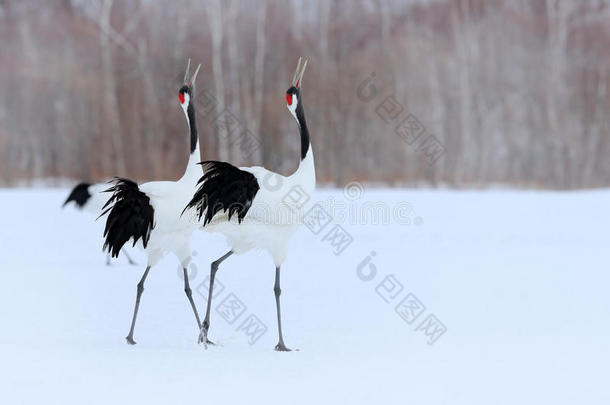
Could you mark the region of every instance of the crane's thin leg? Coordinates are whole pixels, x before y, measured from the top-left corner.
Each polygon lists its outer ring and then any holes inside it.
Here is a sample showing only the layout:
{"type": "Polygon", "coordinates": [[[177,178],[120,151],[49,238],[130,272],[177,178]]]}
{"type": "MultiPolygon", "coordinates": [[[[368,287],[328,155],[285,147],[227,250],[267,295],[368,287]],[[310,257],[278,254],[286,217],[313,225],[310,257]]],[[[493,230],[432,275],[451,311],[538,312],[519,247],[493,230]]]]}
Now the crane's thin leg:
{"type": "Polygon", "coordinates": [[[220,264],[226,259],[232,255],[233,251],[231,250],[216,261],[212,262],[211,266],[211,270],[209,284],[209,288],[207,305],[206,314],[205,318],[201,326],[201,330],[198,342],[203,343],[206,350],[208,344],[213,344],[213,342],[209,341],[207,337],[208,332],[210,324],[211,300],[212,302],[213,289],[215,276],[220,264]]]}
{"type": "Polygon", "coordinates": [[[187,268],[183,268],[184,276],[184,290],[193,310],[194,314],[196,318],[198,328],[201,329],[201,322],[194,302],[192,296],[192,291],[190,287],[188,276],[187,268]]]}
{"type": "Polygon", "coordinates": [[[141,296],[144,290],[144,283],[146,279],[151,268],[152,267],[148,265],[140,281],[137,285],[137,295],[136,300],[133,317],[129,334],[126,338],[127,343],[131,345],[135,345],[137,343],[133,339],[133,335],[136,321],[139,307],[140,301],[141,296]]]}
{"type": "Polygon", "coordinates": [[[275,280],[274,290],[276,302],[277,314],[279,341],[275,348],[276,351],[291,351],[291,349],[287,348],[284,343],[283,339],[281,322],[280,299],[281,292],[280,283],[280,266],[276,267],[275,280]]]}
{"type": "Polygon", "coordinates": [[[121,253],[123,253],[128,260],[129,264],[132,265],[136,265],[138,264],[134,261],[132,259],[127,252],[125,248],[121,249],[121,253]]]}

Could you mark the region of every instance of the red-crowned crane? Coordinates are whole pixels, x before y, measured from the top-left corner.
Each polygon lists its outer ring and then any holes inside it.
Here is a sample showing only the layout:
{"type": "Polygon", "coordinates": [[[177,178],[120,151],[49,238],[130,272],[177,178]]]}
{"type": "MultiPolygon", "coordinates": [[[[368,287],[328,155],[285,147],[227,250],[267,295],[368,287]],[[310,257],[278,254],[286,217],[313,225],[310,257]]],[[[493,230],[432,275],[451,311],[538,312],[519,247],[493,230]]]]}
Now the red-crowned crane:
{"type": "Polygon", "coordinates": [[[106,221],[104,250],[108,250],[114,256],[118,256],[121,249],[128,241],[140,244],[144,249],[148,258],[147,266],[141,279],[137,285],[137,295],[130,330],[126,340],[129,345],[135,345],[133,337],[140,301],[144,288],[144,284],[151,268],[156,265],[165,254],[172,253],[178,258],[183,268],[184,280],[184,290],[192,308],[199,328],[201,323],[192,295],[187,270],[191,257],[190,237],[198,227],[196,222],[181,215],[182,209],[192,196],[192,192],[202,174],[202,170],[198,163],[200,159],[200,149],[196,121],[196,115],[194,103],[194,86],[200,64],[189,81],[190,58],[182,85],[179,90],[178,97],[186,118],[189,129],[190,147],[190,155],[184,175],[177,181],[157,181],[140,184],[125,178],[117,178],[112,186],[108,191],[113,193],[106,204],[104,214],[108,215],[106,221]]]}
{"type": "MultiPolygon", "coordinates": [[[[75,186],[64,203],[62,207],[64,207],[71,202],[73,202],[75,206],[84,212],[94,215],[96,218],[101,214],[103,207],[107,201],[108,197],[102,192],[108,187],[106,183],[98,183],[92,184],[83,182],[75,186]]],[[[122,252],[128,260],[130,265],[136,265],[124,248],[122,252]]],[[[106,265],[111,265],[110,254],[107,252],[106,265]]]]}
{"type": "Polygon", "coordinates": [[[306,195],[311,195],[315,188],[315,168],[313,155],[301,97],[301,84],[307,61],[301,66],[300,58],[293,78],[292,85],[286,92],[287,107],[296,120],[300,130],[301,148],[301,160],[297,170],[291,176],[283,176],[261,167],[244,167],[238,168],[228,163],[215,161],[203,161],[204,174],[199,181],[199,187],[184,211],[194,208],[200,220],[203,216],[203,229],[209,231],[223,234],[231,247],[230,251],[211,264],[210,282],[206,313],[201,329],[199,340],[207,348],[211,304],[215,276],[221,263],[231,255],[243,253],[253,249],[266,250],[272,256],[275,266],[275,279],[274,290],[276,305],[279,341],[274,349],[278,351],[291,351],[285,345],[282,333],[280,302],[280,268],[286,257],[288,241],[298,229],[302,215],[302,207],[289,206],[285,203],[287,195],[296,188],[306,195]]]}

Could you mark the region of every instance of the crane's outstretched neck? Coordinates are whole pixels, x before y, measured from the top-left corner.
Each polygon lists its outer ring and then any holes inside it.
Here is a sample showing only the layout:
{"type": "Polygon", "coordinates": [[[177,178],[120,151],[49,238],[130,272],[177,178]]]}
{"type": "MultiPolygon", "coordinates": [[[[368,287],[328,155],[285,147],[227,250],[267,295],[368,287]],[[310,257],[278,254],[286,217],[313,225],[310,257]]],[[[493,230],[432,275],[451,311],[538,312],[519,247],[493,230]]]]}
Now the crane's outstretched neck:
{"type": "Polygon", "coordinates": [[[183,179],[191,179],[196,182],[202,174],[202,170],[198,164],[201,160],[200,147],[196,123],[196,113],[192,102],[189,101],[188,107],[184,110],[189,128],[190,142],[190,155],[183,179]]]}
{"type": "Polygon", "coordinates": [[[190,137],[190,151],[192,155],[199,146],[198,134],[196,124],[195,110],[192,102],[190,102],[187,109],[187,118],[189,123],[190,137]]]}
{"type": "Polygon", "coordinates": [[[294,116],[300,129],[301,147],[301,161],[297,170],[294,175],[299,178],[299,181],[307,191],[312,192],[315,187],[315,167],[313,153],[308,129],[303,106],[299,99],[294,116]]]}
{"type": "Polygon", "coordinates": [[[300,129],[301,145],[301,160],[305,159],[311,147],[309,133],[302,104],[299,101],[296,111],[296,119],[300,129]]]}

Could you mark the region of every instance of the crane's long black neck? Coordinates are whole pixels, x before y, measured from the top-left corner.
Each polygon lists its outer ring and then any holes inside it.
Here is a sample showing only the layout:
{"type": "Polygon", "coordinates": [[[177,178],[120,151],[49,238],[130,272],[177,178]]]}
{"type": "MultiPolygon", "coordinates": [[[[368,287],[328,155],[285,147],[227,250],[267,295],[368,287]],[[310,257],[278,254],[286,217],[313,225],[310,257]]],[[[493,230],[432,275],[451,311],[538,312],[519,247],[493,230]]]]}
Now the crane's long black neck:
{"type": "Polygon", "coordinates": [[[192,100],[190,101],[187,109],[187,113],[189,121],[190,133],[190,154],[194,153],[197,147],[198,140],[198,136],[196,124],[195,111],[192,100]]]}
{"type": "Polygon", "coordinates": [[[310,139],[304,111],[303,106],[300,101],[296,109],[296,114],[300,129],[301,143],[301,160],[305,159],[310,147],[310,139]]]}

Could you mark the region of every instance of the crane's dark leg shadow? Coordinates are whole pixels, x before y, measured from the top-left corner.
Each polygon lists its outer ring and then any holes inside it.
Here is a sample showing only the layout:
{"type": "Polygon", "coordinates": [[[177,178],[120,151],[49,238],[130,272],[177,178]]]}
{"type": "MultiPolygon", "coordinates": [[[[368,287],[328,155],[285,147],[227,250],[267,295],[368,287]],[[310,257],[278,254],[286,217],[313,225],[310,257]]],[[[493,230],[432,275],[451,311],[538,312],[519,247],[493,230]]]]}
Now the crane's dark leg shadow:
{"type": "Polygon", "coordinates": [[[121,251],[125,256],[128,260],[128,263],[131,265],[139,265],[134,261],[132,259],[129,255],[125,249],[121,249],[121,251]]]}
{"type": "Polygon", "coordinates": [[[207,305],[206,314],[205,318],[201,326],[201,329],[198,341],[198,343],[203,344],[206,349],[208,345],[214,345],[214,343],[208,339],[208,332],[210,324],[210,320],[211,304],[212,299],[215,276],[220,264],[234,253],[231,250],[216,261],[212,262],[211,267],[207,305]]]}
{"type": "Polygon", "coordinates": [[[280,282],[280,266],[276,267],[275,279],[274,292],[276,301],[277,317],[278,325],[279,341],[275,348],[276,351],[280,351],[287,352],[291,351],[291,349],[287,348],[284,343],[283,338],[281,322],[280,297],[281,293],[280,282]]]}
{"type": "Polygon", "coordinates": [[[184,281],[184,290],[189,301],[195,316],[197,323],[198,330],[199,329],[201,329],[201,323],[199,315],[192,297],[192,291],[190,287],[187,269],[183,267],[184,281]]]}
{"type": "Polygon", "coordinates": [[[127,343],[130,345],[135,345],[136,343],[133,338],[133,335],[136,321],[140,302],[141,296],[144,290],[144,284],[150,270],[152,266],[147,266],[147,267],[140,281],[137,285],[137,294],[135,306],[130,330],[129,334],[126,338],[127,343]]]}

